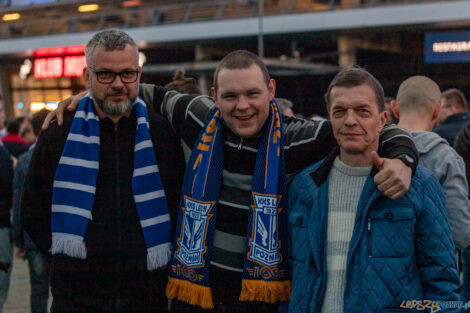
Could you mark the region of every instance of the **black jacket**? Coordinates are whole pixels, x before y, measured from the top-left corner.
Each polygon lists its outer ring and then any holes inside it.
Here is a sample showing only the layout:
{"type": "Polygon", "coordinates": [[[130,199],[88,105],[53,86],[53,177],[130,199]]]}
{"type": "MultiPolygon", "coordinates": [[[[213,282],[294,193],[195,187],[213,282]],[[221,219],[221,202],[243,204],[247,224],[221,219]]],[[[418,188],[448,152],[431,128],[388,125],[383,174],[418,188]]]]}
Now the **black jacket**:
{"type": "Polygon", "coordinates": [[[12,203],[12,191],[13,169],[13,163],[7,150],[2,146],[0,146],[0,228],[7,227],[11,227],[10,218],[10,210],[12,203]]]}
{"type": "MultiPolygon", "coordinates": [[[[63,255],[53,255],[51,267],[51,286],[54,299],[53,312],[161,312],[167,309],[165,290],[168,275],[166,268],[149,272],[146,267],[146,249],[142,232],[132,193],[132,181],[136,117],[134,111],[129,118],[121,118],[117,125],[107,118],[100,120],[100,163],[92,219],[89,223],[85,238],[87,253],[87,260],[70,258],[63,255]]],[[[25,184],[21,207],[22,221],[25,230],[41,251],[49,251],[51,244],[51,232],[50,219],[53,179],[73,118],[73,114],[67,114],[62,128],[53,123],[49,129],[40,136],[31,161],[25,184]]],[[[149,107],[150,134],[154,145],[156,157],[174,228],[177,218],[179,198],[184,170],[184,162],[179,141],[168,122],[149,107]]]]}

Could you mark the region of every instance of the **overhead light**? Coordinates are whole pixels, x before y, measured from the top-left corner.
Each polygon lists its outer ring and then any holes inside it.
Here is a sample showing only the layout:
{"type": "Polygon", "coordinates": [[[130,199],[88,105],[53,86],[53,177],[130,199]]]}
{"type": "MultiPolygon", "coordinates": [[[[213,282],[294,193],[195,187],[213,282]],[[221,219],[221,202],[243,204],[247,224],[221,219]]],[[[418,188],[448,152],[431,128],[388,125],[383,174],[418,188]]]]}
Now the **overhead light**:
{"type": "Polygon", "coordinates": [[[95,11],[99,9],[99,5],[97,4],[89,4],[85,5],[82,5],[78,7],[78,11],[81,12],[90,12],[95,11]]]}
{"type": "Polygon", "coordinates": [[[126,0],[128,1],[123,1],[122,4],[124,7],[128,7],[137,6],[141,4],[141,1],[139,0],[126,0]]]}
{"type": "Polygon", "coordinates": [[[45,104],[45,108],[49,110],[53,110],[57,109],[58,103],[60,101],[47,101],[45,104]]]}
{"type": "Polygon", "coordinates": [[[145,54],[143,52],[139,52],[139,66],[142,67],[145,63],[147,59],[145,54]]]}
{"type": "Polygon", "coordinates": [[[18,13],[7,13],[9,14],[4,14],[2,19],[4,20],[2,21],[12,21],[20,19],[20,14],[18,13]]]}
{"type": "Polygon", "coordinates": [[[22,65],[20,67],[19,75],[20,79],[24,80],[27,78],[31,71],[33,65],[31,61],[32,60],[26,59],[22,65]]]}
{"type": "Polygon", "coordinates": [[[36,112],[39,111],[45,107],[45,103],[43,102],[32,102],[30,108],[32,112],[36,112]]]}

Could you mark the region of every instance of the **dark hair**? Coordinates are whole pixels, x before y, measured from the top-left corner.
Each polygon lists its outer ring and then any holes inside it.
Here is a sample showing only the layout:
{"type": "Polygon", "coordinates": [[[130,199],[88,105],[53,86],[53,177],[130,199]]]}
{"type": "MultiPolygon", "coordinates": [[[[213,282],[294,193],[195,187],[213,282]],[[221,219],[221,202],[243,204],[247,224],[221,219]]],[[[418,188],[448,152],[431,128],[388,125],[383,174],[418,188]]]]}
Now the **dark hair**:
{"type": "Polygon", "coordinates": [[[360,86],[366,84],[370,86],[373,90],[375,94],[379,112],[385,111],[384,97],[384,93],[383,88],[376,78],[371,74],[364,69],[359,67],[352,67],[340,71],[334,78],[331,82],[324,97],[328,108],[330,105],[330,97],[331,91],[333,87],[344,87],[348,88],[360,86]]]}
{"type": "Polygon", "coordinates": [[[468,106],[467,101],[463,92],[458,89],[454,88],[452,88],[447,90],[442,93],[442,98],[443,98],[447,101],[451,101],[459,108],[467,110],[468,106]]]}
{"type": "Polygon", "coordinates": [[[18,121],[16,119],[11,121],[10,121],[7,126],[7,132],[13,134],[18,134],[19,132],[20,125],[18,121]]]}
{"type": "Polygon", "coordinates": [[[216,68],[213,79],[213,86],[217,92],[218,86],[218,75],[221,70],[225,68],[230,69],[245,69],[249,68],[252,64],[256,64],[260,69],[263,74],[266,85],[269,85],[270,77],[266,66],[262,60],[256,55],[248,51],[244,50],[236,50],[226,55],[219,63],[216,68]]]}
{"type": "Polygon", "coordinates": [[[38,136],[41,130],[42,125],[47,115],[50,111],[46,109],[41,109],[41,110],[35,113],[32,117],[31,122],[34,134],[37,136],[38,136]]]}
{"type": "Polygon", "coordinates": [[[173,81],[172,81],[166,85],[165,84],[165,88],[183,93],[194,94],[201,94],[201,92],[197,84],[196,80],[192,77],[185,77],[185,70],[183,69],[177,69],[173,77],[173,81]]]}

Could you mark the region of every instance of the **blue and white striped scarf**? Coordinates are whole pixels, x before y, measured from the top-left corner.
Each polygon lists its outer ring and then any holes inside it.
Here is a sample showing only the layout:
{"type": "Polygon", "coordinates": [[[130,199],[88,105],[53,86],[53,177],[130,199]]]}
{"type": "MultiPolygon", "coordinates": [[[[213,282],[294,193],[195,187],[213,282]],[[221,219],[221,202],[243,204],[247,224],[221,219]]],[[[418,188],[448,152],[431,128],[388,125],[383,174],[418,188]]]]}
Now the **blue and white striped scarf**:
{"type": "MultiPolygon", "coordinates": [[[[87,95],[80,103],[77,110],[60,160],[55,175],[53,189],[51,222],[52,238],[52,254],[65,254],[71,257],[86,259],[86,247],[84,239],[88,224],[91,219],[100,160],[100,125],[99,118],[95,110],[93,100],[87,95]]],[[[149,131],[148,114],[145,103],[138,97],[134,104],[137,120],[137,126],[134,150],[134,169],[132,181],[133,194],[147,249],[147,269],[151,270],[165,266],[169,261],[171,254],[171,226],[169,213],[165,195],[161,180],[149,131]]]]}

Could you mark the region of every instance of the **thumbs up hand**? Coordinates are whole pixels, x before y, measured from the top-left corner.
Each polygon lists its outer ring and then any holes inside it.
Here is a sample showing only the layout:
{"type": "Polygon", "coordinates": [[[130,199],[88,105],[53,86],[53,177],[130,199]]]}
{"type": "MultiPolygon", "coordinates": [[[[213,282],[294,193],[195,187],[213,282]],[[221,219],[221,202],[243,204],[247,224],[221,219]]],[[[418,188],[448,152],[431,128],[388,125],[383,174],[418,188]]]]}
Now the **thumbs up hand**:
{"type": "Polygon", "coordinates": [[[411,181],[412,169],[408,166],[398,159],[394,159],[380,158],[376,152],[372,150],[371,155],[371,160],[373,165],[378,168],[379,172],[374,176],[374,181],[377,185],[378,190],[384,193],[388,197],[392,199],[397,199],[407,192],[411,181]]]}

